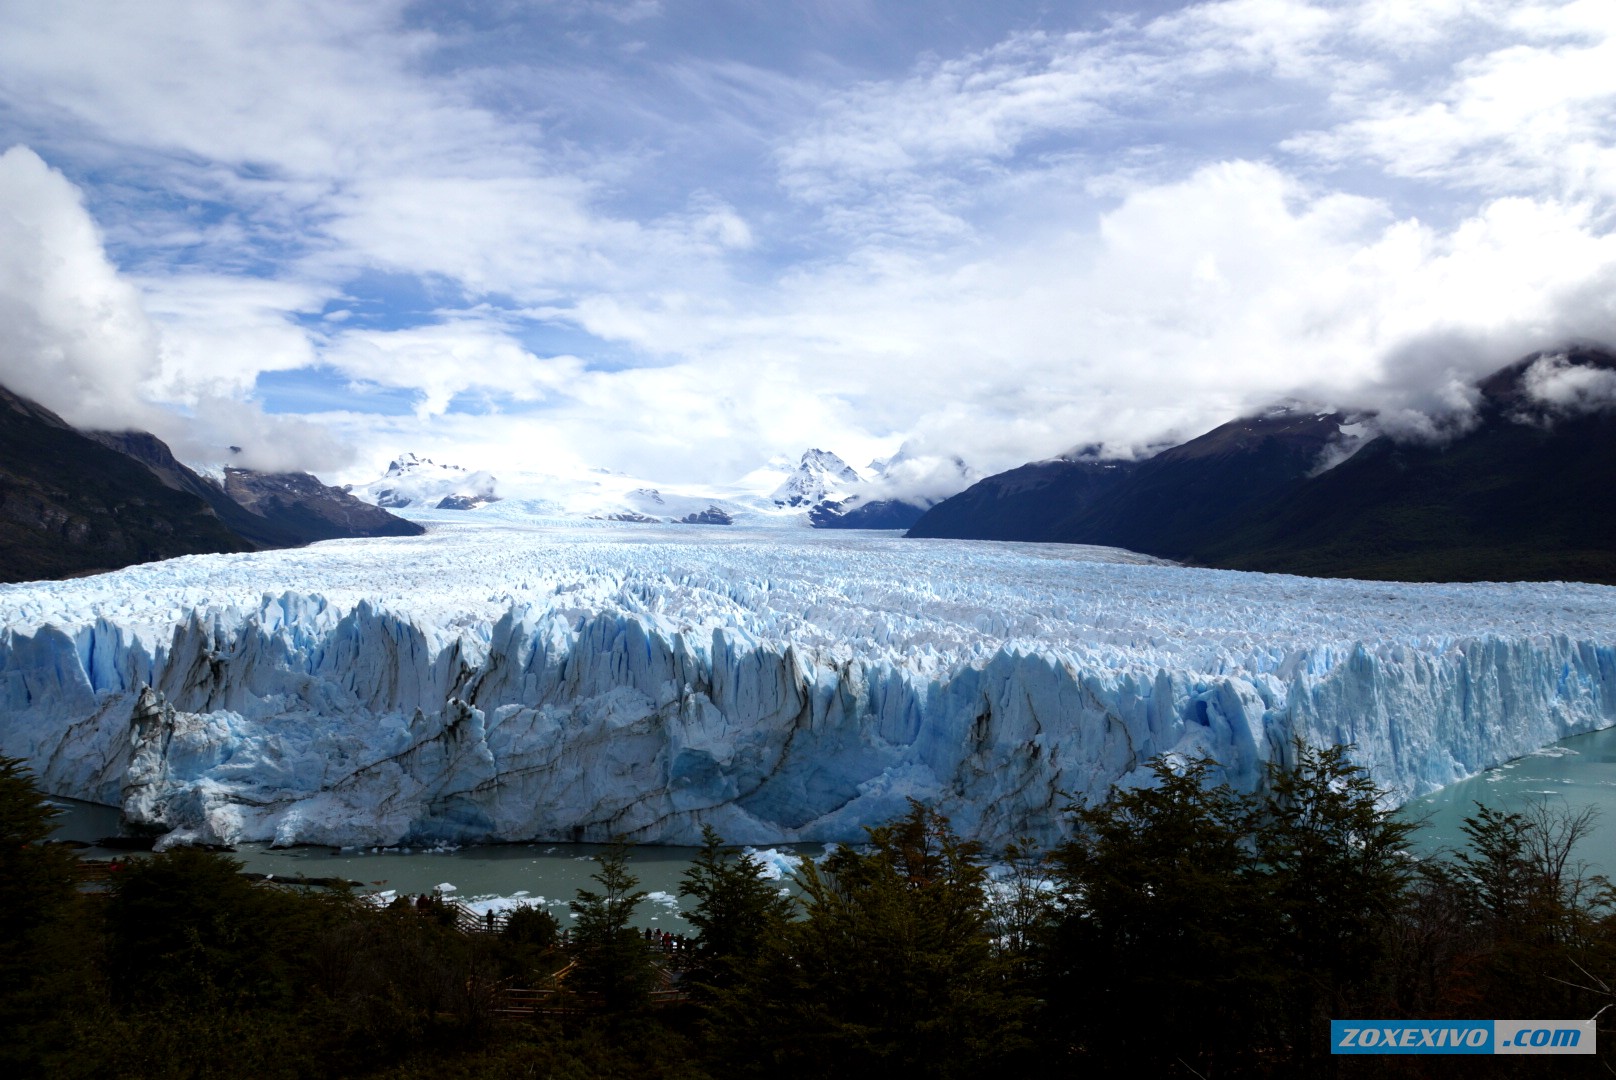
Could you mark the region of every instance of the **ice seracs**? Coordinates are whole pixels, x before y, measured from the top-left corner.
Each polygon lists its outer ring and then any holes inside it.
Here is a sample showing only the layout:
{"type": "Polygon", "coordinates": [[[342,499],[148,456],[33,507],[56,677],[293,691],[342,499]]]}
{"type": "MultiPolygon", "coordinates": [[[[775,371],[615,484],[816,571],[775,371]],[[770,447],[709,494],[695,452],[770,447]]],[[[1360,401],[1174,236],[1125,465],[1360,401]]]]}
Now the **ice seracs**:
{"type": "Polygon", "coordinates": [[[1297,737],[1312,744],[1356,743],[1355,757],[1400,799],[1418,795],[1566,736],[1616,724],[1616,589],[1563,584],[1407,585],[1244,574],[1177,567],[1110,549],[898,539],[864,534],[594,523],[532,525],[482,514],[441,514],[426,537],[332,542],[301,550],[177,559],[90,578],[0,588],[0,752],[26,758],[53,793],[122,805],[130,819],[166,828],[173,839],[371,844],[525,838],[695,843],[705,822],[740,844],[856,839],[918,797],[989,842],[1060,835],[1064,805],[1146,777],[1142,765],[1157,753],[1214,756],[1231,782],[1250,788],[1297,737]]]}

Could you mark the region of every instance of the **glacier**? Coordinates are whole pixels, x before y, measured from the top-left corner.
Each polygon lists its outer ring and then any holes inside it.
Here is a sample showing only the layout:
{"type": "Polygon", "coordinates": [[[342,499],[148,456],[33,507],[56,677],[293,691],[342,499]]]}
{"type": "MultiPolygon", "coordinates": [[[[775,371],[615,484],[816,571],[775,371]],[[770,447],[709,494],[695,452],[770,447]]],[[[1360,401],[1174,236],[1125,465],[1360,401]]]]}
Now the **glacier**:
{"type": "Polygon", "coordinates": [[[855,840],[920,798],[987,843],[1061,837],[1069,805],[1148,778],[1144,763],[1159,754],[1210,755],[1233,785],[1253,789],[1294,744],[1347,744],[1394,801],[1415,797],[1568,736],[1616,725],[1616,588],[1562,583],[1424,585],[1312,579],[1187,568],[1113,549],[902,539],[893,535],[522,520],[447,512],[423,515],[424,537],[334,541],[296,550],[182,558],[69,581],[0,586],[0,753],[26,759],[51,793],[119,806],[131,821],[165,830],[164,842],[357,845],[521,840],[697,842],[704,822],[738,844],[855,840]]]}

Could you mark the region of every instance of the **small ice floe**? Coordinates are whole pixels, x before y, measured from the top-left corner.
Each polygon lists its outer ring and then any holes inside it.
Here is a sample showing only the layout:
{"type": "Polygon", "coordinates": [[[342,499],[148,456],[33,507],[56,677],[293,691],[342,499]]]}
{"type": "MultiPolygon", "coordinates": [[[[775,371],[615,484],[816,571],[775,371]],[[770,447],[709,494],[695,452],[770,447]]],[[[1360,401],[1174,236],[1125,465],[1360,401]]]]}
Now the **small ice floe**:
{"type": "Polygon", "coordinates": [[[435,891],[446,894],[458,891],[457,886],[452,883],[444,882],[435,886],[435,891]]]}
{"type": "Polygon", "coordinates": [[[748,846],[743,849],[742,854],[751,858],[763,867],[763,879],[772,881],[780,880],[796,872],[801,862],[801,857],[791,852],[773,848],[760,849],[748,846]]]}
{"type": "Polygon", "coordinates": [[[532,896],[524,890],[517,894],[504,896],[490,894],[467,899],[461,901],[462,906],[480,918],[486,918],[491,912],[497,917],[522,908],[544,909],[559,905],[561,901],[548,901],[544,896],[532,896]]]}

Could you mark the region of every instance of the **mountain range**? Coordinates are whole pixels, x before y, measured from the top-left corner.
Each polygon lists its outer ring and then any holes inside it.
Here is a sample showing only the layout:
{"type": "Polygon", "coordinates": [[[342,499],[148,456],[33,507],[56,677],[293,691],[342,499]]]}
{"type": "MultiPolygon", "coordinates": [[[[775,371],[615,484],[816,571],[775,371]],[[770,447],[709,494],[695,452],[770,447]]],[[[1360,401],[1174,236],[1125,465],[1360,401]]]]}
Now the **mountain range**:
{"type": "MultiPolygon", "coordinates": [[[[795,463],[783,458],[723,489],[670,488],[598,470],[587,478],[518,478],[535,490],[502,503],[494,476],[404,453],[372,484],[335,489],[304,473],[267,474],[229,466],[205,476],[179,462],[161,440],[145,432],[79,432],[42,406],[0,388],[0,582],[70,576],[188,554],[286,547],[339,537],[413,535],[422,529],[386,509],[599,518],[627,522],[909,530],[910,537],[1072,543],[1117,547],[1196,565],[1330,577],[1435,581],[1564,579],[1616,583],[1616,354],[1581,347],[1525,357],[1473,386],[1471,410],[1415,438],[1378,416],[1288,403],[1231,421],[1195,438],[1138,459],[1107,458],[1092,447],[988,477],[943,500],[887,494],[905,491],[903,455],[856,470],[832,452],[811,448],[795,463]]],[[[955,484],[971,476],[957,460],[955,484]]]]}
{"type": "MultiPolygon", "coordinates": [[[[413,452],[397,453],[379,479],[344,487],[356,497],[373,505],[414,515],[440,510],[480,510],[489,515],[606,520],[628,523],[899,530],[911,526],[939,496],[909,494],[917,464],[901,453],[857,470],[832,451],[810,447],[799,459],[777,458],[730,484],[676,484],[600,469],[573,474],[524,471],[507,461],[500,465],[498,480],[492,472],[443,463],[413,452]]],[[[956,458],[953,477],[945,466],[942,481],[947,492],[958,491],[973,475],[956,458]]],[[[922,475],[924,489],[935,489],[936,478],[930,473],[922,475]]]]}
{"type": "Polygon", "coordinates": [[[1314,576],[1421,581],[1576,580],[1616,584],[1616,355],[1584,347],[1529,356],[1492,374],[1475,387],[1472,413],[1443,436],[1407,437],[1383,431],[1378,417],[1288,406],[1241,418],[1142,460],[1110,460],[1083,455],[1032,463],[985,479],[928,510],[907,533],[913,537],[1038,541],[1115,546],[1199,565],[1314,576]]]}
{"type": "Polygon", "coordinates": [[[423,529],[303,473],[264,473],[226,467],[218,480],[200,475],[176,459],[164,442],[146,432],[81,432],[38,404],[0,387],[0,582],[70,577],[183,555],[279,548],[344,537],[416,535],[423,529]]]}

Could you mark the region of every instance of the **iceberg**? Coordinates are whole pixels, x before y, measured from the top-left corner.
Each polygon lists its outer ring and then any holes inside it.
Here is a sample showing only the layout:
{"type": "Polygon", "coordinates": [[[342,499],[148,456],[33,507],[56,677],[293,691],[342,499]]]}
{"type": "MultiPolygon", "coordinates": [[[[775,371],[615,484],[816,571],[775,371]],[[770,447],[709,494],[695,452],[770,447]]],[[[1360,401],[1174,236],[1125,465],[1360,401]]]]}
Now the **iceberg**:
{"type": "Polygon", "coordinates": [[[1616,588],[1564,583],[1425,585],[1312,579],[1187,568],[1108,548],[901,539],[874,534],[438,521],[421,537],[335,541],[289,551],[179,558],[79,580],[0,586],[0,753],[25,758],[51,793],[120,806],[130,820],[165,830],[164,842],[372,845],[528,840],[697,843],[704,823],[739,845],[855,841],[920,798],[987,843],[1061,837],[1067,806],[1149,778],[1144,763],[1159,754],[1214,757],[1229,782],[1250,790],[1294,744],[1355,744],[1354,756],[1397,801],[1417,796],[1558,740],[1616,724],[1616,588]]]}

